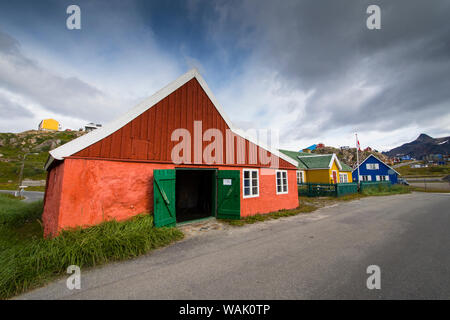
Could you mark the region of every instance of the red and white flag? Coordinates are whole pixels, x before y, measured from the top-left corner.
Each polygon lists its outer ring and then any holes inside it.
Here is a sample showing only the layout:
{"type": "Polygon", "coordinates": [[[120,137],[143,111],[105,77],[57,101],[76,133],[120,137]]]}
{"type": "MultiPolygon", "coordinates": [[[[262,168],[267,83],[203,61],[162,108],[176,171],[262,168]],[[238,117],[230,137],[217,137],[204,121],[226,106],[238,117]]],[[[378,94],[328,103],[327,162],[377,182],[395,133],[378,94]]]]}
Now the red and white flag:
{"type": "Polygon", "coordinates": [[[361,150],[359,140],[356,136],[357,148],[360,152],[361,150]]]}

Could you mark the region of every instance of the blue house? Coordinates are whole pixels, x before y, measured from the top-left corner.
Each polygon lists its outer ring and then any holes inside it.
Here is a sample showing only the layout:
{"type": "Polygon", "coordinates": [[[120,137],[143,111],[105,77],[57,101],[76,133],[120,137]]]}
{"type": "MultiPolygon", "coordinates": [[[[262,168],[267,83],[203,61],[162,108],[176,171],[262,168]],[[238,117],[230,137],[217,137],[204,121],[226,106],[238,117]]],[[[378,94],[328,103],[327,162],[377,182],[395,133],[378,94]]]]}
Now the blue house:
{"type": "MultiPolygon", "coordinates": [[[[359,166],[359,175],[361,181],[389,181],[393,184],[397,184],[398,180],[399,173],[389,166],[373,155],[369,155],[359,166]]],[[[354,182],[358,182],[358,166],[352,172],[352,177],[354,182]]]]}

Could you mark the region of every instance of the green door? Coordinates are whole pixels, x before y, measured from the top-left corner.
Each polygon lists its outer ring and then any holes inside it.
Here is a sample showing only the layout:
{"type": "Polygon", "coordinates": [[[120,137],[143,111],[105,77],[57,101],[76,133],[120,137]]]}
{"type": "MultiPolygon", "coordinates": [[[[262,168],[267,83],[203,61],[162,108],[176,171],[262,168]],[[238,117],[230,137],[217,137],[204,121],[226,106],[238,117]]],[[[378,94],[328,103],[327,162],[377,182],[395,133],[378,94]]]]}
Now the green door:
{"type": "Polygon", "coordinates": [[[154,181],[153,185],[154,199],[154,223],[156,227],[170,226],[174,226],[176,224],[175,189],[175,170],[154,170],[154,181]]]}
{"type": "Polygon", "coordinates": [[[219,170],[217,173],[217,218],[228,219],[233,219],[240,220],[240,170],[219,170]]]}

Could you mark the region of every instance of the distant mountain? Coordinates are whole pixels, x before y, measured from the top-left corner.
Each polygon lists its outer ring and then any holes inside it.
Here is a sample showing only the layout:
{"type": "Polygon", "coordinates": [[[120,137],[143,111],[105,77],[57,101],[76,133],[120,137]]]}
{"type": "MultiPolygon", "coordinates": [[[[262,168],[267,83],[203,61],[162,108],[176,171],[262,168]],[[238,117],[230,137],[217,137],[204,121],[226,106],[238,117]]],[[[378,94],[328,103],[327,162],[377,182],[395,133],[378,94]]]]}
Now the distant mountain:
{"type": "Polygon", "coordinates": [[[408,155],[412,157],[417,159],[421,159],[425,156],[429,154],[450,154],[450,137],[434,138],[422,133],[417,139],[411,142],[406,143],[387,152],[384,152],[384,154],[390,157],[408,155]]]}

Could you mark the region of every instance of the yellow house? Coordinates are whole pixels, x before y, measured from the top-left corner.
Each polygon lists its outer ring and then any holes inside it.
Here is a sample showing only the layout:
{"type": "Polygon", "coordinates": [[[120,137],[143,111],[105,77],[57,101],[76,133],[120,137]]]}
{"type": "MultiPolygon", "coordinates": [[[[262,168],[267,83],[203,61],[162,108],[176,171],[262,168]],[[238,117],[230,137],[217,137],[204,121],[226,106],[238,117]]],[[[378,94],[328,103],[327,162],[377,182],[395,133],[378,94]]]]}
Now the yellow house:
{"type": "Polygon", "coordinates": [[[335,154],[315,154],[285,150],[281,150],[279,151],[294,159],[298,162],[297,181],[299,183],[325,183],[329,184],[340,183],[347,183],[352,182],[352,168],[345,164],[341,163],[335,154]]]}
{"type": "Polygon", "coordinates": [[[53,119],[43,119],[39,124],[38,130],[54,130],[56,131],[60,129],[60,127],[59,122],[53,119]]]}

